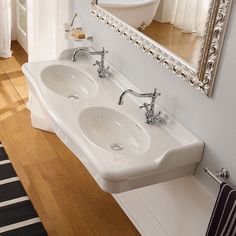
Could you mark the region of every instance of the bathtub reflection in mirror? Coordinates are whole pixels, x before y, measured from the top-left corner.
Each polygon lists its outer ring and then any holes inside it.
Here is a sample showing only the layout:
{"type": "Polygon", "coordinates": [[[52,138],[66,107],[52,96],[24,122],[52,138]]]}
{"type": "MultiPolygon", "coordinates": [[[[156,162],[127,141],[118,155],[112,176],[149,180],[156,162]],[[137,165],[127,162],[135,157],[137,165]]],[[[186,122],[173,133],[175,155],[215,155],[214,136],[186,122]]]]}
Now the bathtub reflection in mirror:
{"type": "Polygon", "coordinates": [[[98,5],[129,25],[135,28],[170,51],[175,54],[194,67],[197,68],[201,50],[206,23],[211,0],[135,0],[98,0],[98,5]]]}

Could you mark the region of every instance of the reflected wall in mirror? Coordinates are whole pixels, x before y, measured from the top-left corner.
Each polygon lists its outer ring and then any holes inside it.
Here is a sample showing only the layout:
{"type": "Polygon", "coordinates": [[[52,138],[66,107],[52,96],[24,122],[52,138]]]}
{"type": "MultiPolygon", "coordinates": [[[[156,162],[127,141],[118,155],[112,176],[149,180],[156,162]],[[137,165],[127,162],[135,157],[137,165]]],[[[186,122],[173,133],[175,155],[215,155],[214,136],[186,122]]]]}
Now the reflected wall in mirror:
{"type": "Polygon", "coordinates": [[[92,1],[93,7],[92,12],[96,17],[140,48],[161,63],[170,69],[176,74],[185,80],[208,96],[210,96],[212,91],[219,57],[228,17],[232,0],[136,0],[96,0],[92,1]]]}

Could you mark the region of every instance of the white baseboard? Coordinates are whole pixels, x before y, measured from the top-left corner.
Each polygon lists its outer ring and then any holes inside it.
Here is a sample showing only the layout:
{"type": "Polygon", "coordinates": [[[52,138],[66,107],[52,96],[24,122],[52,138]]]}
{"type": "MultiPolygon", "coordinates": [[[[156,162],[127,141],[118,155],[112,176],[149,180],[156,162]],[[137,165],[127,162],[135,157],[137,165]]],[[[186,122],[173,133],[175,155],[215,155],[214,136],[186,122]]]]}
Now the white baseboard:
{"type": "Polygon", "coordinates": [[[165,231],[164,229],[151,213],[142,203],[136,194],[132,191],[133,192],[129,192],[120,194],[113,195],[113,196],[118,203],[129,218],[135,226],[142,236],[166,236],[168,235],[165,231]]]}
{"type": "Polygon", "coordinates": [[[174,180],[131,191],[113,195],[114,199],[115,199],[132,222],[140,233],[144,236],[198,236],[205,235],[206,229],[208,224],[215,200],[194,177],[186,177],[174,180]]]}

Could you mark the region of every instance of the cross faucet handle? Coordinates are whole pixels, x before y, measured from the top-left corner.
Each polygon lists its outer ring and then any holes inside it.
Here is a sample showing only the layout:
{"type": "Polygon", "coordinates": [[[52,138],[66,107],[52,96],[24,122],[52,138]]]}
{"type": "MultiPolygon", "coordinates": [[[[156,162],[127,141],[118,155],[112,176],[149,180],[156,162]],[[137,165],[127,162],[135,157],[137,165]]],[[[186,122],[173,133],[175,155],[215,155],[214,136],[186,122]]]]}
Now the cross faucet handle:
{"type": "Polygon", "coordinates": [[[155,88],[153,93],[153,97],[156,97],[154,98],[161,96],[161,93],[160,92],[158,93],[156,88],[155,88]]]}
{"type": "Polygon", "coordinates": [[[104,46],[102,49],[102,53],[105,54],[109,53],[107,52],[109,51],[105,50],[104,46]]]}

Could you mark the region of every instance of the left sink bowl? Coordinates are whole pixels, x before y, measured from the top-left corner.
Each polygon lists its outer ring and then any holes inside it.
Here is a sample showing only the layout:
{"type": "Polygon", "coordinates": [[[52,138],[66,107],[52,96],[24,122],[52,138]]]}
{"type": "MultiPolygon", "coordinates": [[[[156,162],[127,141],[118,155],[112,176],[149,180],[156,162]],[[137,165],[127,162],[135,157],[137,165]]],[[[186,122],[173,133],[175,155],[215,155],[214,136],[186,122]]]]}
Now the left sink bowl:
{"type": "Polygon", "coordinates": [[[65,65],[51,65],[42,70],[41,75],[42,81],[47,88],[60,95],[72,99],[80,99],[80,98],[84,99],[93,97],[97,94],[98,90],[98,85],[96,81],[88,74],[82,70],[78,69],[65,65]]]}

